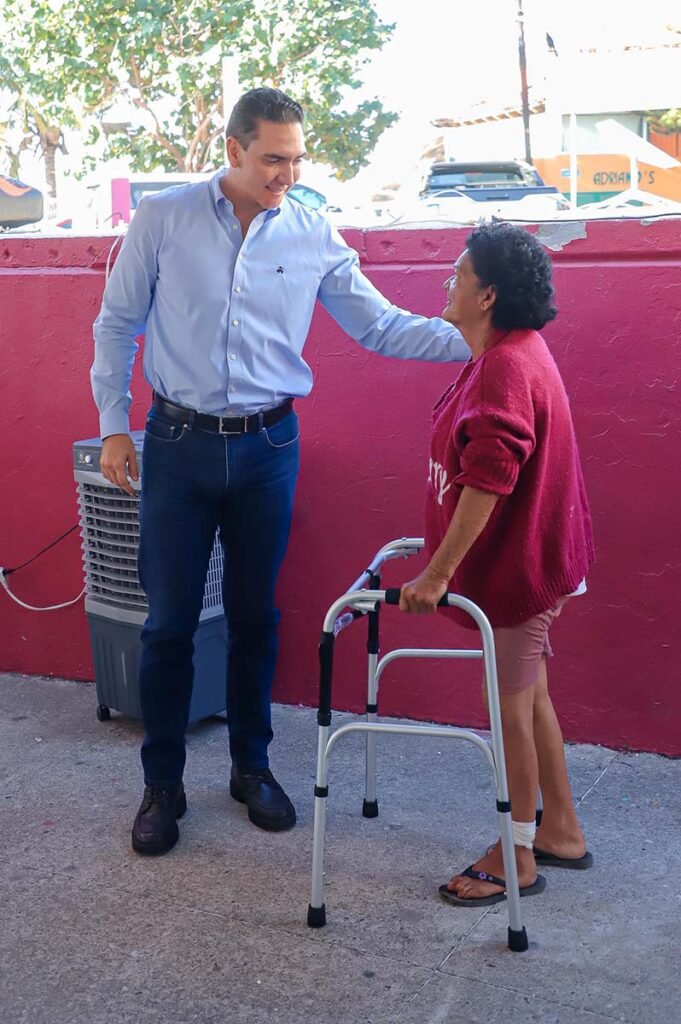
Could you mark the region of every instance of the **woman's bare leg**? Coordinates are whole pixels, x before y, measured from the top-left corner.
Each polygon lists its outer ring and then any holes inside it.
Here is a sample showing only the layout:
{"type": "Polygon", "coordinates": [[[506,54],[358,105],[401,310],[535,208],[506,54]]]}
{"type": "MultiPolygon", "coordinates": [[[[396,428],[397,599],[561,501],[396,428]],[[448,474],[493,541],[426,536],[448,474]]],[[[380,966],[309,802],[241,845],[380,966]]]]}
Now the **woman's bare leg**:
{"type": "MultiPolygon", "coordinates": [[[[513,820],[520,822],[534,822],[539,780],[538,761],[534,738],[535,687],[530,687],[518,693],[500,694],[500,700],[506,768],[513,820]]],[[[448,888],[462,898],[467,899],[487,896],[501,891],[499,887],[490,883],[455,875],[448,884],[448,888]]],[[[537,873],[532,849],[515,846],[520,888],[529,886],[535,881],[537,873]]],[[[473,865],[476,870],[487,872],[503,878],[504,872],[501,846],[498,842],[490,851],[473,865]]]]}
{"type": "Polygon", "coordinates": [[[568,858],[579,858],[585,853],[586,848],[583,834],[577,819],[569,783],[565,758],[562,732],[548,691],[546,659],[542,659],[538,681],[534,688],[534,710],[533,715],[534,741],[538,762],[538,773],[543,802],[542,820],[536,834],[535,845],[541,850],[568,858]]]}

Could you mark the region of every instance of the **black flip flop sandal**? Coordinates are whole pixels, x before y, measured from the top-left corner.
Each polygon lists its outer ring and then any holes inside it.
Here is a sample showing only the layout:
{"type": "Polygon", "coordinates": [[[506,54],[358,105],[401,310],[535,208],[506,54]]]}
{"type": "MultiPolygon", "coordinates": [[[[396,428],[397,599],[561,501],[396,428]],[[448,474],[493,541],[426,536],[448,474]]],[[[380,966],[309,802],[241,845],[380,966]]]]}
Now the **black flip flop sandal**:
{"type": "Polygon", "coordinates": [[[542,850],[536,847],[532,847],[536,863],[541,865],[574,870],[586,870],[592,867],[594,862],[593,855],[588,850],[582,857],[576,858],[571,858],[561,857],[542,850]]]}
{"type": "MultiPolygon", "coordinates": [[[[459,897],[448,889],[446,883],[439,887],[438,892],[444,900],[454,906],[473,907],[489,906],[507,900],[506,892],[498,893],[485,897],[471,898],[467,899],[459,897]]],[[[472,865],[461,873],[462,876],[487,882],[505,888],[506,884],[505,880],[486,872],[475,870],[472,865]]],[[[543,875],[538,874],[533,885],[519,888],[519,893],[521,897],[536,895],[546,890],[546,880],[543,875]]]]}

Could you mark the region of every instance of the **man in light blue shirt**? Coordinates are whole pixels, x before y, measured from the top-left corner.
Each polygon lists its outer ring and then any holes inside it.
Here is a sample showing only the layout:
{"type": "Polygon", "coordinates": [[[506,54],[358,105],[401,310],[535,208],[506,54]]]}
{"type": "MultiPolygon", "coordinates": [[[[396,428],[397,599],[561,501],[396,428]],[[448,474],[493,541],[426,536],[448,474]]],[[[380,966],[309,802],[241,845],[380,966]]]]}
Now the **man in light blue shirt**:
{"type": "Polygon", "coordinates": [[[274,605],[274,587],[288,539],[299,457],[297,418],[291,404],[311,391],[312,374],[302,355],[317,298],[346,332],[366,348],[387,356],[437,361],[466,360],[470,353],[457,330],[441,320],[411,315],[389,303],[361,273],[357,255],[323,216],[285,197],[299,177],[305,153],[301,106],[277,89],[257,89],[245,94],[233,109],[227,129],[228,166],[208,181],[169,189],[141,201],[108,282],[95,327],[95,359],[91,375],[103,439],[101,469],[106,478],[131,494],[138,472],[128,421],[130,377],[137,347],[134,338],[145,331],[144,374],[155,393],[145,430],[140,521],[139,574],[149,602],[149,616],[142,632],[140,694],[145,730],[142,755],[146,790],[131,833],[133,847],[139,854],[165,854],[178,840],[177,820],[187,808],[182,779],[185,760],[184,740],[193,680],[193,636],[198,624],[209,557],[218,528],[225,555],[223,598],[229,633],[227,701],[232,767],[229,792],[247,807],[251,822],[273,832],[294,826],[295,809],[269,769],[267,749],[272,738],[270,700],[276,658],[278,613],[274,605]]]}

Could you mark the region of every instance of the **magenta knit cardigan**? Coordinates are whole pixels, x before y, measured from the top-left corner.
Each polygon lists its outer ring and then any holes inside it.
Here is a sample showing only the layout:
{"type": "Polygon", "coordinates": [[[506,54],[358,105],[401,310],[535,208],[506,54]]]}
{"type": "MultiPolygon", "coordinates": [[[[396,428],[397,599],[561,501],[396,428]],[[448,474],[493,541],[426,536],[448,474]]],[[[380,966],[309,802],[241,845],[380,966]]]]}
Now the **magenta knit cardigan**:
{"type": "MultiPolygon", "coordinates": [[[[493,627],[513,627],[553,607],[560,597],[573,592],[585,575],[594,557],[592,527],[568,399],[560,374],[543,338],[534,331],[518,330],[497,334],[497,340],[481,357],[469,361],[435,406],[431,431],[429,475],[426,497],[426,543],[432,555],[448,530],[462,488],[467,485],[500,496],[491,518],[457,569],[449,589],[471,599],[483,609],[493,627]]],[[[472,618],[457,608],[446,612],[462,624],[475,629],[472,618]]]]}

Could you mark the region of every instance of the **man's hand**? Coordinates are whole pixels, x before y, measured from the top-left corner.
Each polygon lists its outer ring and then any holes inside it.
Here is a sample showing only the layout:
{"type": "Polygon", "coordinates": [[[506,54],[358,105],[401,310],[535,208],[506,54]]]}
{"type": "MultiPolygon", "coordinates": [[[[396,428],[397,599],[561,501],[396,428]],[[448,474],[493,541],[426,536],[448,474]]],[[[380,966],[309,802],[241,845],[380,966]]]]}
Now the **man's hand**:
{"type": "Polygon", "coordinates": [[[135,449],[131,437],[127,434],[113,434],[105,438],[102,443],[102,451],[100,459],[100,468],[103,476],[131,496],[136,493],[130,483],[130,479],[137,482],[139,478],[135,449]]]}
{"type": "Polygon", "coordinates": [[[402,612],[424,614],[436,612],[437,603],[446,592],[450,581],[428,566],[413,580],[402,585],[399,606],[402,612]]]}

